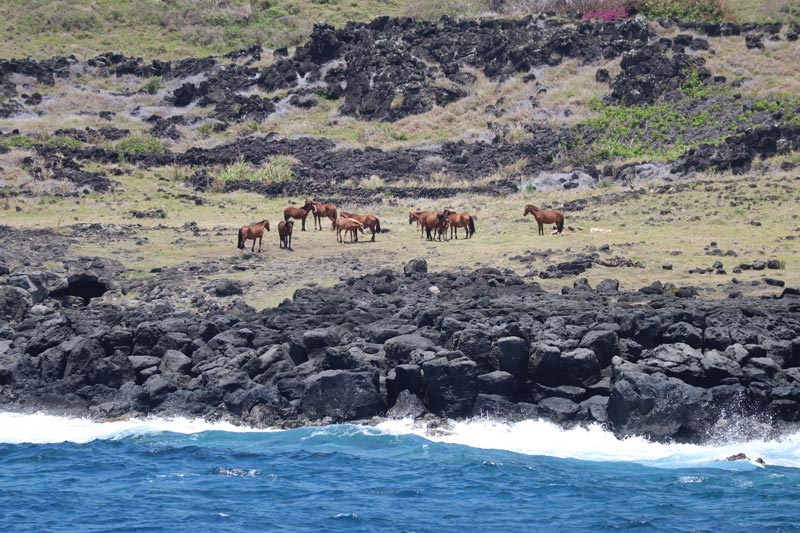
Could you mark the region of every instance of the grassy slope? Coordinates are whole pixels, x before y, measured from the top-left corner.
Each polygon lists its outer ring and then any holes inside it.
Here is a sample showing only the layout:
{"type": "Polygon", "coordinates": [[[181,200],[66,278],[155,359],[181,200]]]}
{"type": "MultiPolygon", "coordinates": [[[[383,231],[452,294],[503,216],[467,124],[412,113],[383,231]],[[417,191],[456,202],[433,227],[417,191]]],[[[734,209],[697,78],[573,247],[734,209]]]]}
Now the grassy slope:
{"type": "MultiPolygon", "coordinates": [[[[410,257],[426,257],[434,269],[483,266],[511,267],[522,273],[543,266],[541,260],[527,265],[510,258],[527,251],[553,249],[550,264],[607,243],[613,254],[644,263],[645,269],[595,267],[585,274],[593,285],[607,276],[620,279],[624,288],[637,288],[655,279],[712,288],[730,281],[733,265],[771,256],[785,261],[786,269],[779,272],[748,272],[736,277],[751,282],[770,274],[800,286],[800,244],[798,232],[798,198],[793,174],[774,170],[786,159],[799,164],[797,155],[775,160],[745,176],[699,176],[705,183],[669,196],[646,195],[612,201],[567,216],[575,231],[563,237],[536,237],[533,222],[520,216],[526,202],[557,205],[577,197],[626,192],[615,188],[494,198],[456,197],[449,206],[478,214],[478,232],[474,241],[426,244],[406,222],[408,209],[442,207],[431,202],[402,202],[396,207],[372,206],[391,232],[380,237],[378,244],[338,245],[329,231],[298,233],[292,262],[277,247],[275,232],[269,234],[263,268],[275,282],[263,287],[258,283],[247,299],[256,306],[275,304],[309,282],[328,284],[358,272],[349,267],[356,256],[366,271],[384,267],[395,268],[410,257]],[[686,275],[688,268],[709,267],[718,258],[724,262],[729,275],[686,275]],[[706,256],[704,248],[712,241],[739,254],[736,259],[706,256]],[[610,228],[611,233],[589,233],[592,227],[610,228]],[[675,265],[671,272],[660,269],[665,262],[675,265]]],[[[8,0],[12,6],[0,20],[0,39],[6,56],[44,56],[73,52],[84,57],[113,48],[131,55],[168,58],[217,53],[250,44],[248,31],[259,29],[266,47],[296,42],[310,30],[311,20],[326,19],[339,26],[347,19],[368,19],[379,14],[414,14],[409,2],[302,1],[265,3],[228,1],[220,9],[206,9],[211,0],[176,0],[168,12],[155,0],[29,2],[8,0]],[[63,14],[80,5],[74,22],[46,18],[47,13],[63,14]],[[47,30],[72,24],[69,33],[47,30]],[[190,20],[191,24],[176,25],[173,20],[190,20]]],[[[126,190],[116,195],[54,201],[48,194],[13,199],[0,206],[0,223],[21,227],[41,226],[61,228],[79,222],[140,223],[144,226],[119,241],[82,243],[74,253],[117,257],[131,268],[131,276],[147,276],[151,268],[235,255],[233,239],[237,225],[265,216],[276,221],[287,200],[268,200],[248,194],[204,194],[209,203],[201,207],[172,197],[186,191],[178,182],[190,169],[131,170],[131,174],[118,178],[126,190]],[[168,219],[142,222],[129,216],[130,209],[164,208],[168,219]],[[199,238],[181,230],[184,223],[194,220],[205,230],[199,238]],[[155,229],[161,223],[175,229],[155,229]]],[[[514,126],[531,120],[532,109],[525,107],[536,88],[515,77],[498,85],[475,72],[479,79],[466,99],[393,124],[367,123],[339,115],[335,103],[324,102],[310,111],[293,110],[259,124],[239,124],[222,134],[209,134],[200,127],[184,130],[185,138],[171,148],[216,145],[238,135],[275,131],[283,135],[312,134],[331,138],[344,145],[393,147],[476,136],[487,130],[483,109],[504,96],[507,110],[496,122],[514,126]]],[[[41,117],[0,120],[0,130],[16,128],[44,139],[59,127],[98,127],[108,123],[82,114],[87,89],[93,91],[93,107],[118,111],[114,125],[142,133],[146,126],[126,114],[133,105],[158,111],[163,94],[114,97],[114,90],[137,90],[144,80],[124,79],[82,79],[54,87],[34,87],[45,95],[57,95],[41,117]]],[[[711,40],[716,53],[708,56],[710,70],[734,78],[748,75],[741,91],[754,96],[798,94],[792,61],[798,47],[784,41],[767,43],[764,51],[744,51],[742,36],[711,40]]],[[[618,62],[584,66],[569,62],[537,73],[538,81],[549,88],[538,104],[547,114],[534,120],[556,125],[571,125],[596,115],[588,104],[609,90],[593,80],[596,67],[618,71],[618,62]]],[[[0,157],[8,182],[29,180],[20,162],[29,152],[18,148],[0,157]]],[[[573,283],[570,278],[544,282],[553,288],[573,283]]],[[[765,290],[746,285],[743,292],[765,290]]]]}
{"type": "MultiPolygon", "coordinates": [[[[0,16],[0,47],[3,57],[44,57],[73,54],[84,58],[108,51],[118,51],[136,57],[168,59],[223,53],[257,44],[270,49],[302,43],[316,21],[325,21],[338,27],[350,20],[365,21],[384,15],[436,19],[442,14],[474,16],[488,13],[486,0],[453,0],[416,2],[412,0],[175,0],[168,2],[157,0],[4,0],[0,16]]],[[[728,0],[731,14],[739,21],[800,21],[800,11],[792,0],[728,0]]]]}

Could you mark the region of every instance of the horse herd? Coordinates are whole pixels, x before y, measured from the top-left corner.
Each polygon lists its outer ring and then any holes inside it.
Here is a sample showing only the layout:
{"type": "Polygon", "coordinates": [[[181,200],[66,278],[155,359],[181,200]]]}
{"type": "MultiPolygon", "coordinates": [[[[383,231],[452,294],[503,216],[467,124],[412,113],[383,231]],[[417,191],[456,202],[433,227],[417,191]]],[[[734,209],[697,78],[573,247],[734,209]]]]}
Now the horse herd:
{"type": "MultiPolygon", "coordinates": [[[[371,241],[374,242],[376,234],[382,231],[378,217],[371,214],[364,215],[350,212],[339,212],[334,204],[317,202],[312,198],[308,198],[301,208],[290,206],[284,209],[284,218],[278,225],[280,248],[290,250],[294,220],[301,220],[301,230],[305,231],[306,220],[310,212],[314,218],[314,229],[322,230],[322,218],[326,216],[331,222],[331,230],[336,231],[337,242],[344,243],[345,237],[350,236],[350,242],[358,242],[358,232],[364,234],[364,228],[371,230],[371,241]]],[[[420,210],[409,213],[409,224],[416,222],[420,232],[420,238],[426,236],[429,241],[438,240],[448,240],[447,229],[450,229],[449,239],[458,239],[458,228],[464,229],[466,239],[472,238],[475,233],[475,217],[467,213],[457,213],[446,208],[441,212],[420,210]]],[[[543,224],[555,224],[556,233],[562,233],[564,222],[564,215],[560,211],[540,209],[529,204],[525,206],[524,215],[532,214],[538,225],[539,235],[544,235],[543,224]]],[[[240,251],[245,249],[245,241],[253,240],[251,251],[255,252],[256,241],[258,241],[259,253],[262,248],[262,239],[265,231],[271,230],[267,219],[239,228],[237,246],[240,251]]]]}

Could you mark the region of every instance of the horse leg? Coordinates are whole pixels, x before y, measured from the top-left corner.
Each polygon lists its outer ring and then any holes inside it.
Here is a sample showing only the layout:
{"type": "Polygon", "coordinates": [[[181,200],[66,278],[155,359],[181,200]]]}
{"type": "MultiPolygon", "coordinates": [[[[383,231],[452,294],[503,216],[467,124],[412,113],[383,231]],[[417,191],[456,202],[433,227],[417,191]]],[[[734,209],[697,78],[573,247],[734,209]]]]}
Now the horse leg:
{"type": "Polygon", "coordinates": [[[544,223],[537,220],[538,228],[538,234],[540,235],[544,235],[543,224],[544,223]]]}
{"type": "Polygon", "coordinates": [[[301,231],[306,231],[305,227],[306,219],[308,215],[309,211],[305,211],[304,215],[301,217],[302,223],[301,231]]]}
{"type": "Polygon", "coordinates": [[[372,235],[371,242],[375,242],[375,240],[376,230],[374,226],[370,228],[372,232],[372,235]]]}
{"type": "Polygon", "coordinates": [[[256,238],[254,237],[253,237],[253,245],[251,249],[251,252],[255,253],[254,252],[256,242],[256,238]]]}

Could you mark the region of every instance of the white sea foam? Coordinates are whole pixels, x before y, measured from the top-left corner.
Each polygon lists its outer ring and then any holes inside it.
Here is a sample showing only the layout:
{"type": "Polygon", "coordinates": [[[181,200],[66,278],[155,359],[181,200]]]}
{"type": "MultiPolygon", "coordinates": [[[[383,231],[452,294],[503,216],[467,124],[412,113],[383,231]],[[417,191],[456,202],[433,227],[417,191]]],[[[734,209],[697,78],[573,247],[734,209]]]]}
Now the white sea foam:
{"type": "Polygon", "coordinates": [[[446,430],[429,430],[426,426],[406,420],[384,422],[378,426],[380,430],[396,434],[415,434],[433,441],[465,445],[476,448],[505,450],[517,453],[595,461],[609,461],[632,462],[654,467],[673,468],[711,467],[733,469],[747,469],[761,467],[754,462],[756,458],[763,458],[768,465],[773,465],[800,468],[800,433],[787,435],[778,440],[754,440],[705,445],[656,443],[640,437],[633,437],[620,440],[599,425],[565,430],[549,422],[540,420],[529,420],[511,424],[484,420],[476,420],[455,423],[446,430]],[[751,460],[730,462],[725,458],[742,452],[751,460]]]}
{"type": "Polygon", "coordinates": [[[209,431],[242,432],[263,431],[222,422],[212,422],[196,419],[177,418],[173,419],[133,419],[103,423],[81,418],[71,418],[39,414],[0,413],[0,443],[16,444],[25,443],[32,443],[36,444],[65,442],[84,443],[99,439],[114,439],[136,435],[163,432],[169,432],[181,434],[193,434],[209,431]]]}
{"type": "MultiPolygon", "coordinates": [[[[515,423],[480,420],[452,423],[446,428],[429,429],[426,425],[407,420],[384,421],[376,427],[350,426],[350,430],[342,433],[342,426],[315,428],[310,434],[311,438],[331,432],[343,437],[352,433],[416,435],[430,441],[463,445],[475,448],[503,450],[522,454],[595,461],[632,462],[654,467],[673,468],[712,467],[740,470],[760,467],[753,460],[761,457],[769,465],[800,468],[800,433],[789,434],[774,440],[732,440],[724,444],[708,444],[704,445],[655,443],[639,436],[620,440],[599,425],[566,430],[544,420],[531,420],[515,423]],[[726,457],[743,452],[751,461],[727,462],[726,457]]],[[[9,444],[32,443],[38,444],[67,442],[84,443],[99,439],[113,439],[166,432],[189,435],[210,431],[234,432],[238,433],[279,431],[254,429],[223,422],[212,422],[196,419],[135,419],[102,423],[80,418],[70,418],[39,414],[0,413],[0,442],[9,444]]]]}

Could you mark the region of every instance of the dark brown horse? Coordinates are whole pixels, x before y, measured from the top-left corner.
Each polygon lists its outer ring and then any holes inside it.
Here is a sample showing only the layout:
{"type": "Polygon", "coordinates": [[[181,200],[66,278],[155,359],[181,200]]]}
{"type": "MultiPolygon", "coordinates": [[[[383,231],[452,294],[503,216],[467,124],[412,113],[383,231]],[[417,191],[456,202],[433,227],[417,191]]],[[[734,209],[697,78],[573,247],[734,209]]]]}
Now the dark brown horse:
{"type": "Polygon", "coordinates": [[[302,219],[302,226],[301,230],[305,232],[305,223],[309,212],[316,212],[316,208],[314,202],[307,199],[303,207],[299,208],[291,206],[284,209],[284,220],[287,221],[291,218],[294,219],[302,219]]]}
{"type": "Polygon", "coordinates": [[[474,235],[475,229],[474,220],[472,216],[467,213],[458,214],[452,210],[445,209],[443,213],[448,217],[450,230],[450,238],[458,239],[458,228],[464,228],[466,234],[466,238],[469,239],[474,235]]]}
{"type": "Polygon", "coordinates": [[[556,223],[557,233],[562,233],[564,222],[564,216],[562,212],[555,210],[542,210],[533,205],[527,204],[525,208],[523,216],[530,214],[535,218],[538,225],[538,231],[539,235],[544,235],[543,225],[545,224],[556,223]]]}
{"type": "Polygon", "coordinates": [[[245,241],[249,240],[253,240],[253,246],[251,250],[253,253],[257,239],[259,246],[259,253],[262,249],[262,239],[265,230],[270,231],[269,221],[266,219],[260,222],[254,223],[248,226],[244,226],[239,229],[238,236],[238,244],[237,246],[240,251],[245,249],[245,241]]]}
{"type": "Polygon", "coordinates": [[[436,236],[441,242],[443,234],[446,238],[446,231],[449,225],[449,220],[447,216],[442,213],[434,213],[421,218],[420,221],[426,233],[427,239],[432,241],[436,236]]]}
{"type": "Polygon", "coordinates": [[[306,205],[310,202],[314,203],[315,208],[314,213],[315,230],[317,229],[317,225],[319,225],[319,229],[323,230],[321,220],[323,216],[327,217],[331,222],[332,226],[332,230],[335,229],[335,223],[337,216],[337,207],[331,203],[321,203],[317,202],[312,199],[306,199],[306,205]]]}
{"type": "Polygon", "coordinates": [[[291,243],[294,220],[285,220],[278,223],[278,230],[280,242],[280,248],[284,248],[291,251],[291,243]]]}
{"type": "Polygon", "coordinates": [[[409,224],[412,224],[415,220],[417,223],[417,227],[421,229],[420,238],[422,238],[425,232],[425,228],[423,223],[423,219],[430,215],[434,215],[437,214],[433,211],[418,210],[414,212],[409,212],[409,224]]]}
{"type": "Polygon", "coordinates": [[[357,232],[359,231],[363,234],[364,232],[362,223],[354,219],[341,216],[336,219],[335,224],[335,229],[337,233],[337,242],[344,243],[343,233],[350,233],[351,237],[351,242],[358,242],[358,236],[357,232]]]}
{"type": "Polygon", "coordinates": [[[381,232],[380,222],[378,218],[374,215],[369,214],[365,215],[361,215],[353,213],[342,212],[341,216],[355,220],[361,223],[366,228],[370,229],[372,235],[371,242],[375,242],[375,234],[381,232]]]}

